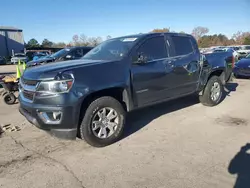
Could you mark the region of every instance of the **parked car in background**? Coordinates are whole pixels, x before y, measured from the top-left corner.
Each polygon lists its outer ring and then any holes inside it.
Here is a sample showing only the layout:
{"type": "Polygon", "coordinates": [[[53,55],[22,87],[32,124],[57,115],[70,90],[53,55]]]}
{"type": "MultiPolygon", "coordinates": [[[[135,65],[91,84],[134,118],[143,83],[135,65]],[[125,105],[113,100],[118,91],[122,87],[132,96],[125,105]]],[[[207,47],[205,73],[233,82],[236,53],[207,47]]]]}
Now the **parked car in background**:
{"type": "Polygon", "coordinates": [[[38,60],[38,59],[46,57],[50,55],[48,52],[38,52],[33,54],[33,59],[31,60],[38,60]]]}
{"type": "Polygon", "coordinates": [[[228,46],[226,47],[231,48],[237,52],[238,52],[239,49],[240,51],[240,47],[238,46],[228,46]]]}
{"type": "Polygon", "coordinates": [[[40,58],[41,55],[44,54],[50,55],[51,54],[50,51],[46,50],[37,50],[39,51],[31,50],[30,52],[30,50],[26,52],[26,56],[27,56],[29,60],[27,61],[31,61],[35,59],[33,59],[36,54],[40,54],[37,56],[40,58]]]}
{"type": "Polygon", "coordinates": [[[15,55],[11,57],[11,64],[17,64],[19,60],[26,62],[28,61],[28,57],[23,53],[16,53],[15,55]]]}
{"type": "Polygon", "coordinates": [[[70,47],[62,49],[57,52],[53,54],[40,59],[29,61],[27,64],[27,68],[43,64],[47,64],[48,63],[61,61],[72,60],[80,59],[81,58],[88,52],[92,49],[92,47],[88,47],[84,46],[85,47],[70,47]]]}
{"type": "Polygon", "coordinates": [[[238,78],[242,77],[249,78],[250,78],[250,54],[248,55],[244,58],[240,59],[235,65],[233,71],[235,77],[238,78]]]}
{"type": "Polygon", "coordinates": [[[246,57],[249,53],[250,55],[250,45],[243,45],[239,46],[240,49],[238,51],[239,55],[239,59],[246,57]]]}
{"type": "Polygon", "coordinates": [[[233,50],[235,49],[231,47],[226,47],[224,48],[220,48],[214,49],[212,53],[223,52],[231,52],[233,54],[234,60],[236,63],[238,60],[239,55],[237,51],[233,50]]]}
{"type": "Polygon", "coordinates": [[[126,113],[136,109],[179,98],[189,95],[196,94],[199,98],[202,104],[209,106],[214,106],[220,103],[223,96],[223,85],[225,81],[230,75],[232,69],[228,68],[224,58],[233,55],[229,52],[215,53],[210,56],[202,55],[199,50],[196,41],[193,36],[187,34],[173,33],[147,33],[110,39],[105,41],[87,53],[84,57],[79,60],[54,63],[27,69],[24,72],[20,80],[19,97],[20,106],[19,111],[33,124],[40,128],[48,131],[58,137],[69,139],[75,139],[77,134],[92,146],[101,147],[111,144],[120,138],[124,130],[126,113]]]}

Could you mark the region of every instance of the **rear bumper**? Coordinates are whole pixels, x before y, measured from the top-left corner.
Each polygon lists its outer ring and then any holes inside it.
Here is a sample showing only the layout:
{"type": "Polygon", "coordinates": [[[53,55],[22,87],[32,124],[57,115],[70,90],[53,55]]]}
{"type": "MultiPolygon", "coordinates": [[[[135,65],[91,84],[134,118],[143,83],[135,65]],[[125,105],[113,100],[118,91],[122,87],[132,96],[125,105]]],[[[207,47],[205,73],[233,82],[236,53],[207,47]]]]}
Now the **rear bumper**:
{"type": "Polygon", "coordinates": [[[77,134],[77,128],[75,108],[71,106],[55,106],[43,105],[31,103],[24,101],[19,96],[20,104],[19,111],[30,123],[34,125],[40,129],[42,129],[55,136],[59,138],[66,139],[75,139],[77,134]],[[40,115],[39,117],[39,112],[61,112],[62,114],[60,121],[57,123],[52,123],[44,121],[44,120],[40,115]]]}

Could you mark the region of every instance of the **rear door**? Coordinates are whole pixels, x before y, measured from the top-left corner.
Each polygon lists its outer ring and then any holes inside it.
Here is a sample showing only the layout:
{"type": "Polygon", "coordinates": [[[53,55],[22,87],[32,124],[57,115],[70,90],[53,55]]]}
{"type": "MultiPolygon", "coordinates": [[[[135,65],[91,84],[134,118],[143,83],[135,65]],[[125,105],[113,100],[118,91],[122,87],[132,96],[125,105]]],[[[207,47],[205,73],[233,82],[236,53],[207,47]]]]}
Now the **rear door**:
{"type": "Polygon", "coordinates": [[[138,105],[141,106],[156,102],[160,100],[168,98],[171,94],[166,91],[173,86],[172,77],[172,66],[168,64],[168,52],[164,36],[155,36],[147,39],[142,43],[139,46],[132,54],[134,61],[137,61],[138,54],[142,54],[147,57],[147,62],[143,64],[139,64],[133,63],[131,68],[132,80],[135,93],[138,105]]]}
{"type": "Polygon", "coordinates": [[[172,63],[174,64],[174,68],[173,73],[175,77],[174,81],[175,83],[175,87],[176,95],[183,95],[191,93],[196,91],[198,84],[200,73],[201,68],[200,63],[200,55],[196,42],[193,42],[191,37],[184,35],[171,35],[169,36],[170,40],[170,44],[172,51],[171,55],[170,53],[172,63]]]}

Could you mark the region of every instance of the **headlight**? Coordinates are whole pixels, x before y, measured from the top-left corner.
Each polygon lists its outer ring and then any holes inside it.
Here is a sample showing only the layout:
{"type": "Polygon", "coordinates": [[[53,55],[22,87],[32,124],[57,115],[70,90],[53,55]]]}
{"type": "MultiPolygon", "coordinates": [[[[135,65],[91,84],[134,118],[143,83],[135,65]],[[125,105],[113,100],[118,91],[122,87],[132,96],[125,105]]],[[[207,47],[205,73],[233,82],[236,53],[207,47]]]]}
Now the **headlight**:
{"type": "Polygon", "coordinates": [[[60,77],[55,78],[58,80],[47,81],[43,81],[39,84],[37,89],[36,90],[36,96],[40,97],[44,96],[48,96],[57,94],[61,93],[65,93],[69,92],[72,87],[74,80],[73,75],[70,75],[66,74],[68,75],[63,75],[63,76],[59,78],[60,77]]]}
{"type": "Polygon", "coordinates": [[[58,93],[67,92],[71,89],[73,82],[73,80],[66,80],[62,81],[51,81],[41,82],[38,87],[37,91],[40,92],[58,93]]]}

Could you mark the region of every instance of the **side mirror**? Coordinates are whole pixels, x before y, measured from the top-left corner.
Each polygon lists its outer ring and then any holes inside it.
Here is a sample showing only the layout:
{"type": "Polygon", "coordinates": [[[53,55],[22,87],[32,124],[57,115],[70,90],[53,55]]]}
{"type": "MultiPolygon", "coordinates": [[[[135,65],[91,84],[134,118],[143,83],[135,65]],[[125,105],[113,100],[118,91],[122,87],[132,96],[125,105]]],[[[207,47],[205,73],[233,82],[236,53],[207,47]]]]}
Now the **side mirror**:
{"type": "Polygon", "coordinates": [[[66,57],[64,58],[68,59],[72,59],[72,56],[70,55],[66,55],[66,57]]]}
{"type": "Polygon", "coordinates": [[[138,64],[145,64],[147,61],[147,57],[142,53],[141,52],[138,56],[137,61],[138,64]]]}

